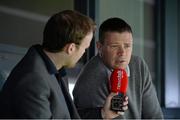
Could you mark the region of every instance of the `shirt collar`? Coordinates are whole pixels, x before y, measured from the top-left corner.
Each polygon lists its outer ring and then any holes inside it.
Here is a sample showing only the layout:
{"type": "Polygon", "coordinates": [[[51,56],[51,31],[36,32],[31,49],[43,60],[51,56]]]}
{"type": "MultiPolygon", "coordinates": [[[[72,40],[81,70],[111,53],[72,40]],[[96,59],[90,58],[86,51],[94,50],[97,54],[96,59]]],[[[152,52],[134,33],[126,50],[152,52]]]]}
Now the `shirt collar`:
{"type": "Polygon", "coordinates": [[[126,68],[127,69],[125,69],[128,77],[130,77],[130,69],[128,64],[126,68]]]}
{"type": "MultiPolygon", "coordinates": [[[[112,72],[112,70],[110,70],[107,66],[106,69],[109,80],[112,72]]],[[[128,65],[125,70],[127,74],[128,77],[130,77],[130,72],[129,65],[128,65]]]]}
{"type": "MultiPolygon", "coordinates": [[[[107,73],[110,79],[110,76],[113,70],[108,68],[106,65],[104,65],[106,69],[107,73]]],[[[128,64],[127,67],[125,69],[126,72],[128,77],[130,77],[130,69],[128,64]]],[[[101,56],[102,55],[98,54],[99,59],[103,60],[101,58],[101,56]]]]}

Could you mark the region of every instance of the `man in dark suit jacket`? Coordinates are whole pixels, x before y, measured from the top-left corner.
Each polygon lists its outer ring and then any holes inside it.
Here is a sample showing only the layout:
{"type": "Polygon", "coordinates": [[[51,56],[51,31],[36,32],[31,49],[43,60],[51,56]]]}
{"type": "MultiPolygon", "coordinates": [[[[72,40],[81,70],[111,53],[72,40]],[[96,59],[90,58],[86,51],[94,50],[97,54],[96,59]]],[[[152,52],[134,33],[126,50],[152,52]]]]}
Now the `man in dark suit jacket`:
{"type": "MultiPolygon", "coordinates": [[[[89,46],[92,39],[94,30],[96,25],[90,18],[79,13],[74,11],[66,10],[53,15],[48,21],[45,27],[43,37],[43,41],[42,45],[33,45],[19,63],[15,67],[11,72],[7,80],[4,85],[2,90],[0,94],[0,118],[59,118],[64,119],[79,118],[79,116],[73,102],[67,89],[67,85],[63,79],[60,71],[62,71],[64,67],[70,68],[74,66],[89,46]]],[[[102,109],[102,117],[105,118],[116,117],[119,113],[113,113],[110,117],[109,111],[110,99],[114,96],[110,94],[105,105],[102,109]]]]}

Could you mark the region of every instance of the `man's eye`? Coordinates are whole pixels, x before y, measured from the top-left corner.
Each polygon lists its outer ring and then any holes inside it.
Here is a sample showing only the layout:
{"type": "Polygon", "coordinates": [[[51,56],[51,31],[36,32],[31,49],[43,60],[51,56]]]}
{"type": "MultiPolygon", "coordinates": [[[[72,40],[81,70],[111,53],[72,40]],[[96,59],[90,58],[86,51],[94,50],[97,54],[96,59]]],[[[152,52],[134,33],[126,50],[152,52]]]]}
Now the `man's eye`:
{"type": "Polygon", "coordinates": [[[120,46],[113,45],[109,47],[113,48],[118,48],[120,46]]]}
{"type": "Polygon", "coordinates": [[[130,44],[126,44],[125,47],[126,48],[130,48],[132,46],[130,44]]]}

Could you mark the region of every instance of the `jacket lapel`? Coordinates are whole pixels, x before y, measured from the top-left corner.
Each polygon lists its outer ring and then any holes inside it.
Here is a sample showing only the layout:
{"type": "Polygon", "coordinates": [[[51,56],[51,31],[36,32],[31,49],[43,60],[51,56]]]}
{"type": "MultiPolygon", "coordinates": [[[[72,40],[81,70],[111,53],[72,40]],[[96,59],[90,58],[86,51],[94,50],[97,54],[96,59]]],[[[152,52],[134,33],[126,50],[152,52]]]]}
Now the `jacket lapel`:
{"type": "Polygon", "coordinates": [[[68,90],[68,86],[66,85],[66,81],[64,81],[68,79],[62,79],[60,76],[60,74],[58,79],[60,79],[58,81],[61,87],[62,91],[64,95],[65,101],[66,99],[66,104],[67,104],[70,115],[72,119],[76,119],[80,118],[80,117],[75,106],[71,97],[68,90]]]}

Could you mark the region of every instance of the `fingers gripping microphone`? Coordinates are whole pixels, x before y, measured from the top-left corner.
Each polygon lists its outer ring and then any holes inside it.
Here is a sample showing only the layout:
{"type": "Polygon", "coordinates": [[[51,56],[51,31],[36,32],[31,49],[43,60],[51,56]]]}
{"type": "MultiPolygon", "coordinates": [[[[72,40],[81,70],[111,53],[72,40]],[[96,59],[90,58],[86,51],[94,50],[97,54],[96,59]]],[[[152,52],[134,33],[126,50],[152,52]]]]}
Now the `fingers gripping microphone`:
{"type": "Polygon", "coordinates": [[[123,69],[114,69],[114,70],[111,75],[110,80],[110,88],[111,92],[118,93],[118,95],[114,96],[111,101],[111,109],[115,111],[125,111],[121,108],[123,107],[123,102],[125,98],[126,94],[126,92],[128,84],[128,78],[125,70],[123,69]]]}

